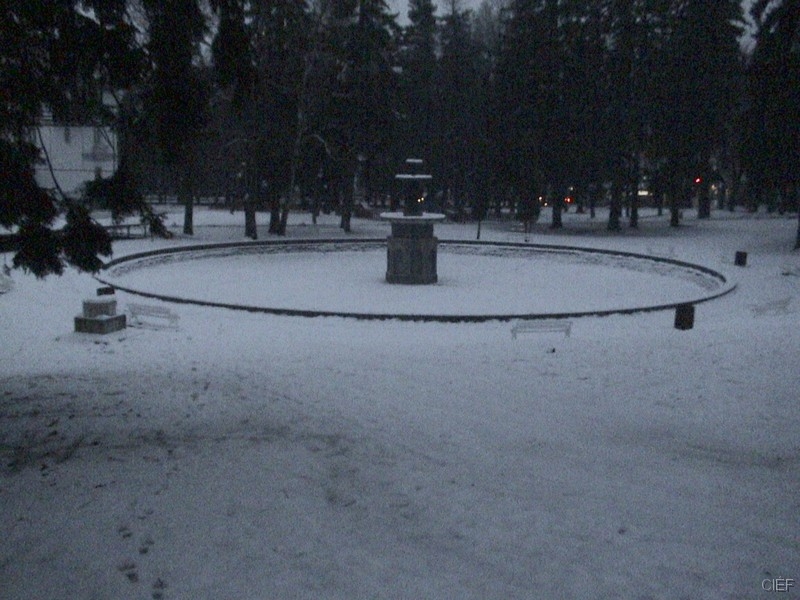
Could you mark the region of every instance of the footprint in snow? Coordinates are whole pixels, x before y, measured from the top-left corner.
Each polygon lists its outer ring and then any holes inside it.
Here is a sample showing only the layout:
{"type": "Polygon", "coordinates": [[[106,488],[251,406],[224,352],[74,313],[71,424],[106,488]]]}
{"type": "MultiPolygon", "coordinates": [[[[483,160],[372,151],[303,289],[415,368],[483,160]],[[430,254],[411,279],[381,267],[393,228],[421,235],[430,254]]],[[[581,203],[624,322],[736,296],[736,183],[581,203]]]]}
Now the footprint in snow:
{"type": "Polygon", "coordinates": [[[138,582],[138,574],[136,570],[136,564],[132,562],[126,562],[118,566],[118,570],[132,583],[138,582]]]}

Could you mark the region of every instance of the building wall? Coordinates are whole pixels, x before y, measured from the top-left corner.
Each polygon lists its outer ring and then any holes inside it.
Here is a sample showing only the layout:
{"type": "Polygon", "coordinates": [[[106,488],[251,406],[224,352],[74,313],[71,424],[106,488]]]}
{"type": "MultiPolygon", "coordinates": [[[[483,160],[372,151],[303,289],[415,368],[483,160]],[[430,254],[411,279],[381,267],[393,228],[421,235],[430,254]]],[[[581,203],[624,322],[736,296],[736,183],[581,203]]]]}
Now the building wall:
{"type": "Polygon", "coordinates": [[[99,176],[105,178],[110,177],[116,171],[118,154],[116,133],[108,127],[58,125],[51,123],[43,123],[38,126],[41,138],[38,133],[34,133],[34,143],[47,152],[42,152],[42,159],[49,157],[52,172],[46,161],[36,166],[36,179],[41,188],[52,189],[57,187],[53,179],[53,175],[58,185],[66,194],[78,196],[82,184],[99,176]]]}

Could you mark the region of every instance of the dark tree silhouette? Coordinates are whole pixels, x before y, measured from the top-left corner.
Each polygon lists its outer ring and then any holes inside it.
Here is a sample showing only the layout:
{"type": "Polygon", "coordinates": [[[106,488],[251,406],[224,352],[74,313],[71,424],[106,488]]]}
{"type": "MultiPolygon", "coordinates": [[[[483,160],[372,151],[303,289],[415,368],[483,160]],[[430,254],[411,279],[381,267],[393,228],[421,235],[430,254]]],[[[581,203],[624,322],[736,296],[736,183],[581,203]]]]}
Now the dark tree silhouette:
{"type": "Polygon", "coordinates": [[[102,264],[97,255],[110,255],[110,240],[104,229],[92,220],[87,210],[62,193],[42,191],[34,179],[34,163],[43,159],[31,138],[44,107],[52,112],[54,120],[65,123],[108,120],[102,101],[103,89],[124,89],[141,74],[141,55],[136,52],[135,31],[126,18],[124,0],[103,0],[31,2],[27,0],[5,0],[0,6],[0,142],[0,226],[16,230],[16,251],[13,267],[26,269],[39,277],[62,273],[66,263],[83,270],[96,271],[102,264]],[[53,229],[58,215],[64,215],[67,225],[61,230],[53,229]]]}
{"type": "Polygon", "coordinates": [[[152,65],[152,75],[148,92],[145,97],[146,112],[153,122],[157,142],[163,161],[178,172],[178,195],[185,208],[183,231],[188,235],[193,235],[193,215],[195,163],[194,157],[195,147],[199,133],[207,118],[208,91],[194,65],[199,43],[206,29],[205,18],[196,0],[143,0],[148,20],[149,41],[146,48],[152,65]]]}
{"type": "Polygon", "coordinates": [[[800,95],[800,0],[782,0],[776,3],[759,0],[753,5],[752,14],[757,25],[756,44],[749,73],[751,106],[748,112],[748,152],[746,158],[751,179],[761,179],[767,186],[784,195],[798,210],[798,227],[795,249],[800,249],[800,103],[797,99],[800,95]]]}

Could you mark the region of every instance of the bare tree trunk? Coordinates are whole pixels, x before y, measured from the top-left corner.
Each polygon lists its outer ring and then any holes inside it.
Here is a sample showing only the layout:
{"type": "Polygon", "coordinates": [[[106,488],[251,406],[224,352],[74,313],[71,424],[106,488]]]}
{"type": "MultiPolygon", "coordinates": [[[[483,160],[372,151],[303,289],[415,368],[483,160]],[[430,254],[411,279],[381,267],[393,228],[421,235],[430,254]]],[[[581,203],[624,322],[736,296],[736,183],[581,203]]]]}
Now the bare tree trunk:
{"type": "Polygon", "coordinates": [[[562,213],[563,211],[564,196],[562,190],[558,188],[556,194],[553,200],[551,229],[559,229],[563,227],[562,213]]]}
{"type": "Polygon", "coordinates": [[[291,205],[295,199],[295,195],[297,176],[297,172],[300,160],[300,156],[304,132],[302,131],[304,120],[302,108],[298,108],[298,128],[293,147],[290,171],[290,180],[289,184],[290,188],[288,194],[284,196],[284,200],[280,204],[280,215],[276,232],[279,236],[285,236],[288,222],[288,217],[291,205]]]}
{"type": "Polygon", "coordinates": [[[245,219],[245,236],[253,240],[257,240],[257,231],[256,214],[255,199],[249,194],[245,201],[244,207],[245,219]]]}
{"type": "Polygon", "coordinates": [[[704,176],[699,183],[698,210],[698,219],[709,219],[711,215],[711,202],[709,185],[707,180],[704,176]]]}
{"type": "MultiPolygon", "coordinates": [[[[284,203],[281,209],[280,218],[278,228],[278,235],[285,237],[288,223],[288,217],[290,209],[290,206],[288,202],[284,202],[284,203]]],[[[293,192],[290,196],[294,196],[293,192]]]]}
{"type": "Polygon", "coordinates": [[[575,186],[573,193],[573,200],[576,206],[576,214],[584,214],[585,210],[585,204],[586,186],[582,182],[575,186]]]}
{"type": "Polygon", "coordinates": [[[257,183],[258,179],[257,175],[252,168],[245,168],[244,175],[243,209],[245,218],[245,236],[253,240],[257,240],[256,206],[259,200],[259,194],[261,191],[261,186],[257,183]]]}
{"type": "Polygon", "coordinates": [[[315,194],[312,205],[312,224],[317,226],[319,216],[321,211],[320,210],[321,203],[319,197],[315,194]]]}
{"type": "Polygon", "coordinates": [[[662,175],[658,174],[653,180],[651,189],[657,211],[657,216],[663,216],[664,198],[664,188],[662,175]]]}
{"type": "Polygon", "coordinates": [[[639,197],[638,193],[639,179],[640,175],[639,171],[638,162],[632,170],[629,184],[629,191],[628,189],[630,210],[629,219],[629,228],[638,228],[639,208],[639,197]]]}
{"type": "Polygon", "coordinates": [[[341,214],[340,227],[347,233],[351,233],[351,219],[353,202],[353,198],[351,190],[347,190],[343,194],[340,189],[341,207],[341,214]]]}
{"type": "Polygon", "coordinates": [[[178,199],[184,206],[184,216],[183,233],[186,235],[193,235],[193,219],[194,197],[193,191],[192,178],[188,171],[186,164],[182,168],[182,173],[179,179],[178,199]]]}
{"type": "Polygon", "coordinates": [[[726,186],[727,198],[727,210],[730,212],[734,212],[736,206],[739,202],[741,191],[742,186],[740,181],[735,178],[730,186],[726,186]]]}
{"type": "Polygon", "coordinates": [[[280,234],[280,220],[281,214],[280,199],[273,195],[269,200],[270,214],[270,218],[268,232],[271,234],[280,234]]]}
{"type": "Polygon", "coordinates": [[[680,223],[680,211],[678,207],[678,199],[677,194],[672,194],[670,197],[670,227],[679,227],[680,223]]]}
{"type": "Polygon", "coordinates": [[[307,77],[308,67],[306,67],[306,73],[303,78],[297,115],[297,128],[292,150],[290,165],[289,191],[281,197],[276,207],[271,214],[271,222],[270,231],[282,237],[286,235],[289,213],[292,205],[296,199],[297,177],[303,140],[305,135],[305,125],[304,106],[305,82],[307,77]]]}
{"type": "Polygon", "coordinates": [[[678,227],[680,224],[680,200],[683,194],[683,187],[680,180],[673,182],[672,188],[669,194],[670,214],[670,227],[678,227]]]}
{"type": "Polygon", "coordinates": [[[610,209],[609,214],[608,229],[612,231],[619,231],[621,228],[622,204],[622,191],[620,181],[614,181],[612,184],[610,209]]]}

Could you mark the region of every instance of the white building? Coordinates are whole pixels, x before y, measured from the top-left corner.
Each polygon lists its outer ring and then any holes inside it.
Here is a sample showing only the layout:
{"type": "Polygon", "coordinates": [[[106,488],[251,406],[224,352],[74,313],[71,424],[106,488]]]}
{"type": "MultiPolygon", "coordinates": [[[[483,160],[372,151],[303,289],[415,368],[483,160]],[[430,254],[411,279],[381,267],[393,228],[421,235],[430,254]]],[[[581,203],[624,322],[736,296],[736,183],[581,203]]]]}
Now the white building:
{"type": "Polygon", "coordinates": [[[37,184],[46,189],[60,188],[66,195],[78,196],[80,187],[86,182],[100,177],[107,178],[114,174],[117,168],[118,150],[116,133],[109,126],[64,125],[55,123],[48,114],[32,131],[32,140],[42,151],[43,162],[35,166],[35,173],[37,184]]]}

